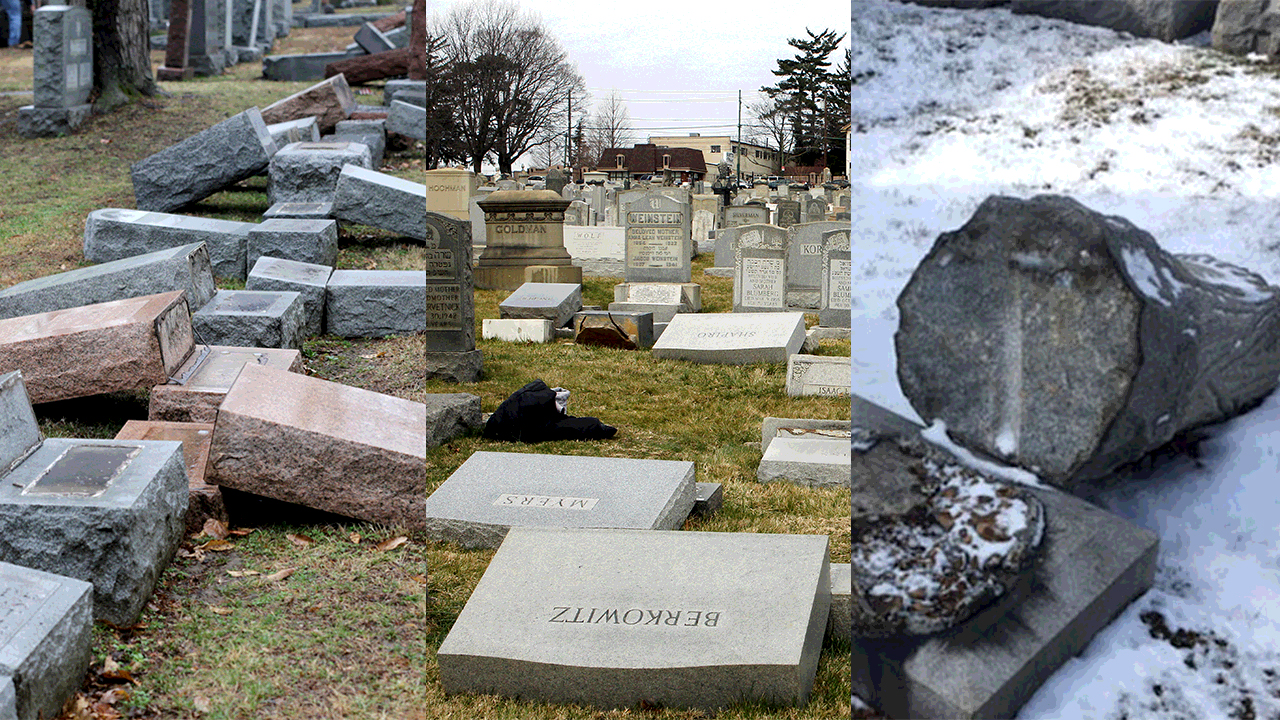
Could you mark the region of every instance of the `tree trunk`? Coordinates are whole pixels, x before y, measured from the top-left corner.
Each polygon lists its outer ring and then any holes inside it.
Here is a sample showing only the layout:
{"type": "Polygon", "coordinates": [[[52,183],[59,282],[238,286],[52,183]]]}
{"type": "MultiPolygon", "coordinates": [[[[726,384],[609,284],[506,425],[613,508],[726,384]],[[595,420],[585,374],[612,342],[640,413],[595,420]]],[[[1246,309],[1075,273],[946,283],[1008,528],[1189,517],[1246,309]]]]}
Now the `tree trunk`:
{"type": "Polygon", "coordinates": [[[146,0],[88,0],[88,8],[93,16],[94,89],[97,94],[94,110],[99,113],[106,112],[125,104],[139,95],[154,96],[158,91],[151,67],[149,32],[149,8],[146,0]]]}

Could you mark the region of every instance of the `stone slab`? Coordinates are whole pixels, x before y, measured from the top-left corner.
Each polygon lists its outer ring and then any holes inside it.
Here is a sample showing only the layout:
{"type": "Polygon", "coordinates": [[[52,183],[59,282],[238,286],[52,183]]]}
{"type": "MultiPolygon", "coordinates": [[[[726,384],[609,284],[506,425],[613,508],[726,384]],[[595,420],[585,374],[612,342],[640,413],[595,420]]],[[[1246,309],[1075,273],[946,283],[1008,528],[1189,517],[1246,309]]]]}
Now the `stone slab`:
{"type": "Polygon", "coordinates": [[[304,117],[298,119],[267,125],[268,130],[278,149],[294,142],[319,142],[321,138],[315,117],[304,117]]]}
{"type": "Polygon", "coordinates": [[[281,148],[271,160],[269,168],[270,184],[268,190],[268,201],[273,204],[283,202],[332,202],[339,175],[346,164],[369,169],[373,169],[372,154],[368,146],[355,142],[330,142],[304,142],[292,143],[281,148]]]}
{"type": "Polygon", "coordinates": [[[277,148],[266,129],[267,122],[279,122],[297,118],[281,117],[266,121],[257,108],[253,107],[131,165],[131,176],[138,210],[170,212],[190,203],[203,199],[232,184],[258,174],[266,169],[277,148]]]}
{"type": "Polygon", "coordinates": [[[92,110],[92,105],[86,104],[67,108],[46,108],[34,106],[23,106],[19,108],[18,119],[18,133],[23,138],[55,137],[69,135],[88,118],[92,110]]]}
{"type": "MultiPolygon", "coordinates": [[[[848,438],[850,434],[851,421],[800,418],[802,419],[765,417],[762,423],[762,453],[767,451],[773,439],[782,435],[798,435],[806,431],[816,431],[832,437],[841,436],[848,438]]],[[[861,405],[877,408],[856,395],[852,400],[855,418],[861,415],[861,405]]]]}
{"type": "Polygon", "coordinates": [[[159,421],[128,420],[115,437],[116,440],[149,440],[174,441],[182,443],[183,457],[188,483],[188,507],[184,520],[185,534],[189,535],[200,532],[207,520],[215,519],[225,523],[228,519],[227,511],[218,488],[205,482],[206,467],[214,427],[214,423],[190,423],[159,421]]]}
{"type": "Polygon", "coordinates": [[[304,304],[300,293],[288,291],[219,290],[211,302],[191,315],[192,326],[202,343],[213,345],[296,349],[300,347],[304,330],[304,304]]]}
{"type": "Polygon", "coordinates": [[[582,311],[573,316],[573,337],[575,344],[596,345],[629,349],[647,349],[652,347],[655,339],[653,328],[655,317],[651,311],[617,311],[612,308],[619,303],[612,303],[608,311],[582,311]]]}
{"type": "Polygon", "coordinates": [[[819,324],[824,327],[849,328],[851,323],[852,293],[852,267],[850,243],[850,231],[846,229],[824,233],[822,239],[821,282],[819,312],[819,324]]]}
{"type": "Polygon", "coordinates": [[[398,79],[387,80],[384,88],[383,105],[389,106],[397,93],[403,90],[421,90],[425,92],[426,80],[398,79]]]}
{"type": "Polygon", "coordinates": [[[831,437],[814,433],[805,433],[794,437],[784,434],[775,437],[764,452],[757,469],[757,479],[764,483],[782,481],[817,487],[850,487],[851,446],[849,437],[831,437]]]}
{"type": "Polygon", "coordinates": [[[851,393],[852,375],[851,359],[846,357],[803,355],[798,354],[789,356],[787,369],[786,390],[788,396],[796,397],[804,396],[848,397],[851,393]]]}
{"type": "Polygon", "coordinates": [[[827,630],[827,637],[841,640],[845,642],[851,642],[852,592],[852,582],[851,563],[834,563],[830,566],[831,588],[831,607],[827,630]]]}
{"type": "Polygon", "coordinates": [[[582,309],[582,288],[580,284],[566,283],[535,283],[529,282],[522,285],[499,303],[500,317],[515,319],[544,318],[552,321],[554,327],[563,327],[571,321],[575,313],[582,309]]]}
{"type": "Polygon", "coordinates": [[[179,370],[176,377],[182,380],[181,384],[174,382],[153,387],[149,397],[148,419],[152,421],[167,421],[183,423],[212,423],[216,421],[218,408],[244,364],[264,365],[292,372],[303,372],[300,350],[290,349],[215,346],[197,346],[190,359],[179,370]]]}
{"type": "Polygon", "coordinates": [[[723,504],[723,487],[721,483],[709,483],[697,482],[695,488],[695,502],[691,514],[697,516],[707,517],[719,511],[723,504]]]}
{"type": "Polygon", "coordinates": [[[690,314],[682,313],[674,316],[653,347],[654,358],[685,360],[701,363],[742,364],[762,362],[783,363],[802,346],[805,336],[803,313],[734,313],[690,314]]]}
{"type": "Polygon", "coordinates": [[[262,255],[257,258],[248,276],[245,289],[251,291],[296,292],[301,296],[303,304],[303,337],[312,337],[322,334],[327,283],[333,271],[331,266],[262,255]]]}
{"type": "Polygon", "coordinates": [[[372,170],[349,165],[342,169],[335,188],[334,215],[345,221],[381,228],[421,240],[426,238],[426,223],[423,211],[426,200],[426,186],[372,170]]]}
{"type": "Polygon", "coordinates": [[[270,81],[281,81],[296,82],[309,81],[313,82],[325,80],[325,67],[332,63],[360,56],[365,53],[344,50],[339,52],[311,53],[303,53],[283,55],[269,55],[261,58],[263,71],[262,79],[270,81]]]}
{"type": "Polygon", "coordinates": [[[355,99],[344,77],[339,75],[319,82],[312,86],[271,104],[261,111],[261,118],[268,123],[277,123],[312,116],[316,117],[317,126],[322,134],[331,131],[339,121],[347,119],[356,108],[355,99]]]}
{"type": "Polygon", "coordinates": [[[206,245],[213,276],[244,280],[246,269],[245,255],[249,233],[257,224],[128,209],[107,208],[92,211],[86,220],[83,249],[85,258],[91,262],[104,263],[202,242],[206,245]]]}
{"type": "Polygon", "coordinates": [[[768,225],[749,225],[731,229],[725,234],[731,234],[734,267],[733,312],[784,311],[788,309],[788,296],[786,280],[788,275],[787,233],[781,229],[768,225]]]}
{"type": "Polygon", "coordinates": [[[1130,602],[1147,590],[1153,582],[1158,543],[1153,533],[1058,490],[1027,487],[1045,506],[1046,527],[1041,559],[1030,580],[997,603],[945,635],[916,640],[873,641],[855,638],[852,645],[853,692],[893,718],[978,718],[1011,717],[1049,676],[1076,654],[1130,602]]]}
{"type": "Polygon", "coordinates": [[[43,440],[43,436],[33,412],[20,371],[11,371],[0,376],[0,478],[6,473],[35,451],[43,440]]]}
{"type": "Polygon", "coordinates": [[[418,140],[426,140],[426,109],[417,105],[402,101],[397,99],[392,102],[388,110],[386,124],[387,132],[394,133],[418,140]]]}
{"type": "Polygon", "coordinates": [[[426,330],[426,282],[424,273],[416,271],[364,270],[335,270],[330,277],[326,290],[326,332],[344,337],[379,337],[395,334],[408,334],[422,332],[426,330]]]}
{"type": "Polygon", "coordinates": [[[190,308],[199,308],[209,301],[216,290],[208,251],[203,243],[195,243],[50,275],[19,283],[0,291],[0,319],[53,311],[175,290],[184,291],[190,308]]]}
{"type": "Polygon", "coordinates": [[[430,394],[424,404],[271,368],[248,364],[241,371],[219,409],[208,469],[208,482],[365,521],[419,530],[425,529],[425,450],[480,426],[480,399],[469,394],[430,394]]]}
{"type": "Polygon", "coordinates": [[[694,464],[683,461],[476,451],[427,498],[427,529],[430,536],[470,548],[498,546],[510,528],[525,526],[558,527],[600,527],[651,530],[678,529],[691,512],[695,496],[694,464]]]}
{"type": "Polygon", "coordinates": [[[701,285],[694,283],[624,283],[614,285],[614,298],[615,302],[628,303],[670,305],[681,305],[681,312],[701,312],[701,285]]]}
{"type": "Polygon", "coordinates": [[[285,219],[328,219],[333,217],[333,202],[316,202],[314,203],[277,203],[272,205],[263,215],[264,220],[276,218],[285,219]]]}
{"type": "Polygon", "coordinates": [[[338,230],[336,221],[329,219],[301,219],[273,218],[265,220],[249,231],[246,247],[246,268],[253,268],[261,256],[266,256],[304,263],[332,267],[336,264],[338,249],[338,230]]]}
{"type": "Polygon", "coordinates": [[[0,718],[19,720],[59,717],[62,705],[76,693],[91,660],[91,644],[93,587],[86,582],[0,561],[0,718]]]}
{"type": "Polygon", "coordinates": [[[0,557],[5,561],[93,583],[93,616],[123,627],[133,625],[181,540],[188,499],[188,485],[180,442],[130,441],[51,438],[0,483],[0,557]]]}
{"type": "Polygon", "coordinates": [[[611,302],[608,307],[609,312],[621,314],[642,313],[650,314],[654,322],[663,323],[669,323],[676,314],[682,311],[682,305],[676,304],[640,303],[635,302],[611,302]]]}
{"type": "Polygon", "coordinates": [[[38,403],[147,387],[166,381],[191,354],[195,344],[186,301],[181,291],[159,294],[0,320],[0,374],[20,369],[32,403],[38,403]]]}
{"type": "Polygon", "coordinates": [[[804,705],[811,691],[830,605],[829,567],[826,536],[549,528],[512,528],[438,651],[441,682],[446,693],[481,692],[548,702],[571,702],[607,708],[633,707],[640,704],[711,711],[734,703],[754,701],[778,705],[804,705]]]}
{"type": "Polygon", "coordinates": [[[395,49],[395,45],[385,34],[371,23],[365,23],[354,35],[355,41],[368,55],[395,49]]]}
{"type": "Polygon", "coordinates": [[[625,228],[603,226],[585,227],[565,226],[564,231],[564,247],[574,260],[623,260],[625,256],[625,228]]]}
{"type": "Polygon", "coordinates": [[[485,318],[482,322],[482,338],[488,340],[499,340],[509,342],[534,343],[546,343],[551,341],[553,337],[552,329],[552,321],[547,319],[503,319],[485,318]]]}
{"type": "Polygon", "coordinates": [[[385,124],[385,121],[362,120],[349,120],[340,122],[334,134],[324,136],[323,140],[327,142],[349,142],[364,145],[370,150],[370,168],[375,169],[381,168],[386,148],[386,136],[384,131],[376,129],[369,129],[366,124],[379,123],[385,124]],[[343,130],[343,125],[350,125],[361,129],[343,130]]]}
{"type": "Polygon", "coordinates": [[[662,195],[650,195],[638,198],[627,205],[622,224],[625,228],[626,256],[625,276],[628,282],[668,282],[683,283],[690,282],[692,249],[690,208],[688,204],[662,195]]]}

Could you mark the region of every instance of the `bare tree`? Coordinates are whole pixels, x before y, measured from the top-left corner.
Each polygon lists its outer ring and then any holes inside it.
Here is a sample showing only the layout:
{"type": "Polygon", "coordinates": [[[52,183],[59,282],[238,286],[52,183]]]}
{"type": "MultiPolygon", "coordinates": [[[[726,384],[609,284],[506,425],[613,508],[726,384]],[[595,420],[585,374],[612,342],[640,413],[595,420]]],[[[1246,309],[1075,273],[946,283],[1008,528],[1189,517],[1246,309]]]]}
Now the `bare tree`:
{"type": "Polygon", "coordinates": [[[744,141],[776,148],[779,150],[782,160],[782,164],[786,164],[789,156],[793,150],[793,142],[794,136],[786,113],[773,99],[761,97],[747,103],[750,122],[744,125],[744,141]]]}
{"type": "Polygon", "coordinates": [[[632,144],[634,140],[633,129],[628,108],[616,89],[600,101],[593,119],[589,137],[594,150],[594,159],[598,159],[601,153],[610,148],[620,148],[632,144]]]}
{"type": "Polygon", "coordinates": [[[147,0],[89,0],[87,4],[93,18],[93,44],[95,111],[106,112],[125,104],[140,96],[153,96],[159,93],[151,67],[149,29],[149,6],[147,0]]]}
{"type": "Polygon", "coordinates": [[[458,125],[472,163],[477,172],[485,156],[494,156],[502,173],[511,173],[514,161],[523,154],[553,141],[559,128],[563,126],[570,97],[581,90],[584,82],[560,45],[535,15],[523,12],[510,0],[478,0],[453,7],[434,33],[445,40],[445,52],[464,86],[463,97],[457,111],[461,117],[458,125]]]}

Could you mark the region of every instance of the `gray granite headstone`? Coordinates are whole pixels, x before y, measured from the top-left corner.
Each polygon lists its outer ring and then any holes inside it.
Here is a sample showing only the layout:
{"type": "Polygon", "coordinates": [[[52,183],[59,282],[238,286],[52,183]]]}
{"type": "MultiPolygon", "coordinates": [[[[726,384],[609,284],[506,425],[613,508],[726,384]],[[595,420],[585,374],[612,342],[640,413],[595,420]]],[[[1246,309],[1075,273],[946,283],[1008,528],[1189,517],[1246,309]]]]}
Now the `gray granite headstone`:
{"type": "Polygon", "coordinates": [[[723,221],[722,228],[728,228],[751,224],[768,224],[769,218],[769,209],[756,205],[740,205],[738,206],[728,206],[723,209],[723,221]]]}
{"type": "Polygon", "coordinates": [[[338,239],[337,222],[330,219],[305,219],[274,218],[265,220],[249,230],[246,251],[246,266],[252,268],[261,256],[267,256],[331,267],[335,265],[338,251],[338,239]]]}
{"type": "Polygon", "coordinates": [[[82,7],[56,5],[38,8],[34,14],[33,40],[34,102],[36,107],[67,108],[85,104],[93,86],[92,67],[92,18],[90,12],[82,7]]]}
{"type": "Polygon", "coordinates": [[[121,626],[133,625],[181,540],[188,501],[188,483],[181,442],[157,441],[78,440],[50,437],[0,483],[0,557],[17,564],[90,582],[94,585],[93,615],[121,626]]]}
{"type": "Polygon", "coordinates": [[[184,290],[190,308],[197,309],[207,303],[216,290],[208,251],[202,242],[130,257],[33,279],[0,290],[0,319],[47,312],[176,290],[184,290]]]}
{"type": "Polygon", "coordinates": [[[734,244],[734,266],[733,312],[787,311],[786,292],[787,267],[789,260],[787,231],[773,225],[753,225],[738,227],[734,244]]]}
{"type": "Polygon", "coordinates": [[[302,118],[267,125],[268,131],[278,148],[282,149],[289,144],[297,142],[320,142],[320,133],[316,117],[310,116],[302,118]]]}
{"type": "Polygon", "coordinates": [[[397,99],[393,100],[387,112],[386,128],[388,132],[419,140],[426,140],[426,108],[397,99]]]}
{"type": "Polygon", "coordinates": [[[213,274],[217,277],[244,279],[246,272],[246,250],[249,233],[257,224],[126,209],[109,208],[91,211],[86,221],[84,240],[84,256],[89,261],[103,263],[201,242],[207,246],[213,274]]]}
{"type": "Polygon", "coordinates": [[[43,437],[31,406],[20,371],[13,371],[0,376],[0,478],[36,450],[42,441],[43,437]]]}
{"type": "Polygon", "coordinates": [[[334,268],[328,266],[264,256],[258,258],[248,275],[245,289],[251,291],[297,292],[302,296],[304,320],[303,329],[306,337],[319,335],[323,330],[323,316],[327,283],[334,268]]]}
{"type": "Polygon", "coordinates": [[[334,270],[326,289],[326,329],[328,333],[346,337],[380,337],[395,334],[410,334],[424,331],[426,324],[425,300],[426,294],[425,273],[418,271],[370,270],[334,270]]]}
{"type": "Polygon", "coordinates": [[[427,245],[425,252],[425,333],[428,376],[455,382],[472,382],[479,379],[482,366],[481,354],[475,347],[474,316],[475,312],[471,224],[445,215],[428,211],[426,215],[427,245]]]}
{"type": "Polygon", "coordinates": [[[643,529],[679,529],[693,507],[695,475],[693,463],[684,461],[477,451],[427,498],[427,529],[429,536],[469,547],[497,547],[509,528],[520,526],[601,527],[643,529]]]}
{"type": "Polygon", "coordinates": [[[807,223],[820,222],[826,220],[827,204],[825,199],[821,197],[814,198],[812,197],[804,200],[802,207],[802,215],[801,219],[803,223],[807,223]]]}
{"type": "Polygon", "coordinates": [[[800,205],[798,201],[788,200],[780,200],[776,202],[775,221],[775,225],[785,228],[800,222],[800,205]]]}
{"type": "Polygon", "coordinates": [[[813,487],[849,487],[851,482],[851,433],[847,427],[842,431],[794,431],[789,428],[780,429],[764,451],[757,469],[757,479],[764,483],[782,481],[813,487]]]}
{"type": "Polygon", "coordinates": [[[784,363],[790,355],[798,353],[805,337],[804,314],[796,313],[683,313],[674,316],[654,345],[653,354],[655,358],[686,360],[702,363],[743,364],[762,362],[784,363]]]}
{"type": "Polygon", "coordinates": [[[849,229],[844,229],[824,233],[822,237],[822,264],[821,275],[822,283],[819,310],[819,325],[826,327],[850,327],[852,302],[851,288],[852,280],[852,267],[849,229]]]}
{"type": "Polygon", "coordinates": [[[277,148],[271,138],[258,108],[253,107],[133,164],[131,173],[137,208],[141,210],[168,212],[207,197],[232,184],[266,170],[277,148]]]}
{"type": "Polygon", "coordinates": [[[795,224],[787,228],[787,281],[788,301],[791,306],[816,310],[820,304],[823,235],[828,232],[848,229],[848,223],[829,221],[820,221],[811,223],[795,224]]]}
{"type": "Polygon", "coordinates": [[[691,282],[691,222],[689,205],[661,195],[645,195],[630,203],[624,216],[626,251],[625,277],[628,282],[691,282]]]}
{"type": "Polygon", "coordinates": [[[91,660],[90,646],[93,615],[93,586],[86,582],[0,561],[0,718],[7,720],[30,720],[59,717],[63,704],[75,695],[91,660]]]}
{"type": "Polygon", "coordinates": [[[438,651],[440,679],[446,693],[477,692],[549,702],[571,702],[607,708],[630,708],[641,704],[712,711],[741,701],[803,706],[811,693],[830,606],[828,543],[826,536],[739,533],[512,527],[438,651]]]}
{"type": "Polygon", "coordinates": [[[270,203],[289,202],[330,202],[334,200],[334,194],[339,175],[347,164],[372,170],[372,155],[370,149],[362,143],[346,142],[296,142],[283,147],[270,159],[269,170],[270,183],[267,195],[270,203]]]}
{"type": "Polygon", "coordinates": [[[354,35],[355,42],[368,54],[374,54],[395,49],[394,43],[380,30],[371,23],[365,23],[354,35]]]}
{"type": "Polygon", "coordinates": [[[296,349],[301,346],[306,320],[303,300],[300,293],[291,291],[219,290],[211,302],[191,315],[192,326],[201,342],[210,345],[296,349]]]}
{"type": "Polygon", "coordinates": [[[499,304],[500,318],[524,319],[543,318],[551,320],[556,328],[565,326],[582,307],[582,286],[574,283],[524,283],[499,304]]]}
{"type": "Polygon", "coordinates": [[[334,196],[334,215],[340,219],[397,232],[409,237],[423,240],[426,236],[426,226],[423,208],[426,204],[426,187],[424,183],[416,183],[372,170],[350,165],[344,167],[339,175],[334,196]]]}

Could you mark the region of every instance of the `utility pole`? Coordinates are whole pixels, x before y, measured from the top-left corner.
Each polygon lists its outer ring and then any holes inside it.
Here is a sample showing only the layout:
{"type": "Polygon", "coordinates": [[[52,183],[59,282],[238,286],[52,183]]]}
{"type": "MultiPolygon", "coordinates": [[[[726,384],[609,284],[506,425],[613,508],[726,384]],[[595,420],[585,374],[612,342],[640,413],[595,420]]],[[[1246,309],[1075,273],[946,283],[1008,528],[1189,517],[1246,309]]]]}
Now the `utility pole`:
{"type": "Polygon", "coordinates": [[[565,156],[566,160],[565,165],[570,169],[570,177],[572,181],[572,157],[571,153],[572,135],[572,91],[568,97],[568,103],[565,156]]]}
{"type": "MultiPolygon", "coordinates": [[[[735,179],[741,181],[741,157],[742,151],[741,128],[741,118],[742,94],[740,89],[738,96],[738,108],[737,131],[737,146],[735,154],[736,166],[735,179]]],[[[737,189],[735,183],[735,190],[737,189]]]]}

